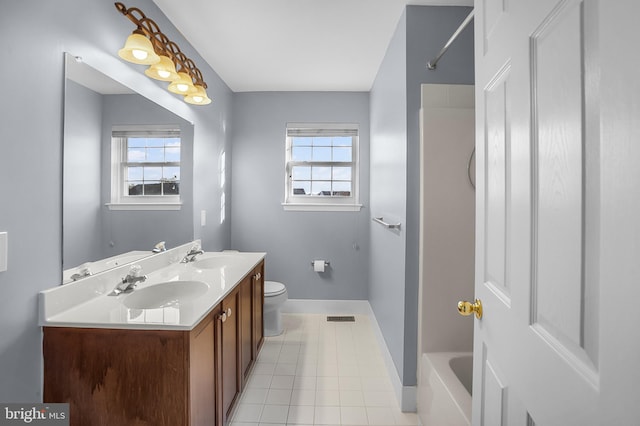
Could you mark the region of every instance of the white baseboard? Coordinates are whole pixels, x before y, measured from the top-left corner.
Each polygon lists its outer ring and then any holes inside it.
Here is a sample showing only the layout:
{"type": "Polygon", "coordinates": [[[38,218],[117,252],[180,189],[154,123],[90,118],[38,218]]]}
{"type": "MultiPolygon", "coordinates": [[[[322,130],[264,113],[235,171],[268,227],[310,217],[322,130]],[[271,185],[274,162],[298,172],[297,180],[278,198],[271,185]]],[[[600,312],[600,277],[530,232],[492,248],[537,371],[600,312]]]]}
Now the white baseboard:
{"type": "Polygon", "coordinates": [[[289,299],[283,304],[282,313],[307,313],[340,315],[341,314],[354,314],[367,315],[372,320],[373,332],[378,342],[387,371],[393,388],[400,407],[403,412],[416,412],[417,408],[417,386],[403,386],[392,358],[374,313],[368,301],[364,300],[320,300],[298,299],[289,299]]]}

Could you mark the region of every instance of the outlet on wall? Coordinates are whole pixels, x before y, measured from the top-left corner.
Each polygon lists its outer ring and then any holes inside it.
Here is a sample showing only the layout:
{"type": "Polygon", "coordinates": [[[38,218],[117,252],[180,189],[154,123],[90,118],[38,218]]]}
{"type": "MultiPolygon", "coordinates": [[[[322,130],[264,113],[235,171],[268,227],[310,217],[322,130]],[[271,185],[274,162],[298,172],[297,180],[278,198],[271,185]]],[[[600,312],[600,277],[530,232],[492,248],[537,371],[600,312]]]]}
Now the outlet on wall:
{"type": "Polygon", "coordinates": [[[201,225],[202,227],[206,226],[206,210],[201,210],[201,225]]]}

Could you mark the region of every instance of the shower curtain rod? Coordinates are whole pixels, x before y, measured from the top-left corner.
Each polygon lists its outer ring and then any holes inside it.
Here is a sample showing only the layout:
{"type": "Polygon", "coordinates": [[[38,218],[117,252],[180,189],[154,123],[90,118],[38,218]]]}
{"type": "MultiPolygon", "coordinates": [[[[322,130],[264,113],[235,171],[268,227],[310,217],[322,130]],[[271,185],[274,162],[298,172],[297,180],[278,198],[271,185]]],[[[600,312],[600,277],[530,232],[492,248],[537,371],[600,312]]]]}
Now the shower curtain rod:
{"type": "Polygon", "coordinates": [[[466,27],[471,21],[474,17],[474,10],[472,10],[455,32],[440,51],[435,58],[427,62],[426,68],[430,70],[435,70],[437,63],[444,54],[448,49],[453,42],[466,27]]]}

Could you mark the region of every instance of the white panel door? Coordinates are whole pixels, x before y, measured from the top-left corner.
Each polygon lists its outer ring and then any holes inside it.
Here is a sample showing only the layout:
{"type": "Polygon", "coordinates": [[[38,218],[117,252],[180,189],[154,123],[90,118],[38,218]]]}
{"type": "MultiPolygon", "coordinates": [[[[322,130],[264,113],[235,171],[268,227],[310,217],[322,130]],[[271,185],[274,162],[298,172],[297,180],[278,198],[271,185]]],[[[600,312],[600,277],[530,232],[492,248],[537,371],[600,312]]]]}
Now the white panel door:
{"type": "Polygon", "coordinates": [[[478,426],[519,425],[640,425],[640,392],[635,385],[640,381],[640,331],[635,306],[640,300],[640,82],[640,26],[635,22],[640,16],[640,3],[636,0],[475,0],[476,73],[477,197],[475,297],[483,302],[484,317],[474,324],[473,424],[478,426]]]}

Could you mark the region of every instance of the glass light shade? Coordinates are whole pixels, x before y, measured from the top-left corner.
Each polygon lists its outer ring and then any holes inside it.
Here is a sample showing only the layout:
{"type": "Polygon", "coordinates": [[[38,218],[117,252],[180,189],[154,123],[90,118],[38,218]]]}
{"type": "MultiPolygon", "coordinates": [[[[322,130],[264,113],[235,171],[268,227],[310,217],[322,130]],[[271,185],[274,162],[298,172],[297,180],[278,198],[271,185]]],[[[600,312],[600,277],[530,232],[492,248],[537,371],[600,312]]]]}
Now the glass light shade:
{"type": "Polygon", "coordinates": [[[182,71],[177,73],[179,78],[170,83],[168,87],[168,90],[173,93],[182,95],[186,95],[194,93],[198,89],[196,89],[190,76],[185,72],[182,71]]]}
{"type": "Polygon", "coordinates": [[[159,62],[160,58],[154,51],[151,41],[145,35],[134,32],[128,37],[124,47],[118,51],[118,54],[121,58],[130,62],[138,64],[151,65],[159,62]]]}
{"type": "Polygon", "coordinates": [[[211,99],[207,96],[206,91],[202,86],[196,84],[196,92],[189,94],[184,97],[185,102],[196,105],[206,105],[211,103],[211,99]]]}
{"type": "Polygon", "coordinates": [[[146,75],[151,78],[162,81],[168,81],[170,82],[178,79],[179,77],[176,71],[175,66],[172,60],[168,56],[161,55],[158,63],[149,66],[145,72],[146,75]]]}

